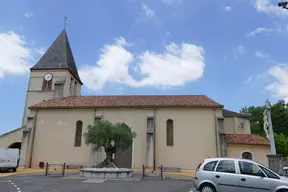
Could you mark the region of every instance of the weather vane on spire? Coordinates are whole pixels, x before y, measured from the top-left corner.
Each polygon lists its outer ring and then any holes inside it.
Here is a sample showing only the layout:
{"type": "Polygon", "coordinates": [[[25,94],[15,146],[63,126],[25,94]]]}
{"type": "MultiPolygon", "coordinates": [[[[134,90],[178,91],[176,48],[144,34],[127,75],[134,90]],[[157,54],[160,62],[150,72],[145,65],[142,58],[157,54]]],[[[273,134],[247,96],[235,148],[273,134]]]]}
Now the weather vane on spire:
{"type": "Polygon", "coordinates": [[[66,29],[67,17],[65,15],[64,20],[64,29],[66,29]]]}

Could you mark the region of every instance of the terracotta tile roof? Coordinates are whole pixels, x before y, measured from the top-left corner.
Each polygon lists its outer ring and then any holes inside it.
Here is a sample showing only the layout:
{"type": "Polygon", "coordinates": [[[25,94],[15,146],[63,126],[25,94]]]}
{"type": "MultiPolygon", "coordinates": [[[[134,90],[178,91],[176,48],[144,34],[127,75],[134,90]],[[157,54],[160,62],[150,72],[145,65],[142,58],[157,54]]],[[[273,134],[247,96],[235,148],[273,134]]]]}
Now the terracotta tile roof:
{"type": "Polygon", "coordinates": [[[223,105],[220,104],[203,95],[175,95],[167,96],[145,95],[140,96],[133,95],[135,96],[76,96],[59,99],[54,99],[42,102],[32,106],[29,108],[155,108],[153,107],[164,108],[166,107],[171,108],[183,107],[204,108],[223,108],[223,105]]]}
{"type": "Polygon", "coordinates": [[[234,144],[239,144],[256,145],[270,145],[268,141],[268,140],[263,137],[259,135],[251,134],[227,134],[227,143],[234,144]]]}
{"type": "Polygon", "coordinates": [[[223,116],[226,117],[234,117],[245,118],[251,120],[251,117],[243,114],[232,111],[225,109],[223,109],[222,112],[223,116]]]}

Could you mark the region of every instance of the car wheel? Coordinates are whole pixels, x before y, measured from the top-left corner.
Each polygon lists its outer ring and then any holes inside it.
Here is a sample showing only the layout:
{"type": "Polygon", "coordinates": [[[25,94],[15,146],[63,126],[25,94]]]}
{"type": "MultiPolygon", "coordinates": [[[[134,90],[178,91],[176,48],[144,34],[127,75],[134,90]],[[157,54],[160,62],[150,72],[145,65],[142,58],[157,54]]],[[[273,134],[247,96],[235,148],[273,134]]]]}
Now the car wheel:
{"type": "Polygon", "coordinates": [[[201,187],[200,192],[216,192],[215,188],[210,184],[205,184],[201,187]]]}

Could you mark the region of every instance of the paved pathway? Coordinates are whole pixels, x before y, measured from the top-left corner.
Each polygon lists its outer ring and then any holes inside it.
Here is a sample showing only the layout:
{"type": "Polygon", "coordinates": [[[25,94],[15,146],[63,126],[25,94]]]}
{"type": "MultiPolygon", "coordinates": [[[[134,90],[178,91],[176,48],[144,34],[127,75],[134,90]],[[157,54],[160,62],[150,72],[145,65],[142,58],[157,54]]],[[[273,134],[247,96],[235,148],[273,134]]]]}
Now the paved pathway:
{"type": "Polygon", "coordinates": [[[0,191],[7,192],[77,192],[81,191],[90,192],[101,192],[105,191],[110,192],[110,191],[125,192],[145,192],[149,191],[166,192],[189,192],[193,185],[193,180],[183,180],[169,179],[165,180],[153,179],[135,180],[121,181],[117,180],[113,181],[105,181],[89,180],[85,179],[74,176],[69,176],[64,178],[52,176],[48,177],[43,176],[43,174],[32,174],[28,175],[18,175],[0,178],[0,191]]]}

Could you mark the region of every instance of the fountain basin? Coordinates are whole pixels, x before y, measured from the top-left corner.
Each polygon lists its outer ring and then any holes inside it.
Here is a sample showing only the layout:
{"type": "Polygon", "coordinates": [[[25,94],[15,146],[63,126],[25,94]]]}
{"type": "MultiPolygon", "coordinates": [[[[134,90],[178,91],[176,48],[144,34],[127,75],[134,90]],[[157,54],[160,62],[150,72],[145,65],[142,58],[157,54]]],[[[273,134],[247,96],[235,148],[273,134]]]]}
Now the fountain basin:
{"type": "Polygon", "coordinates": [[[81,170],[80,168],[81,176],[84,177],[89,178],[106,179],[115,179],[119,178],[120,179],[127,178],[131,178],[132,176],[132,169],[122,168],[82,168],[81,170]]]}

